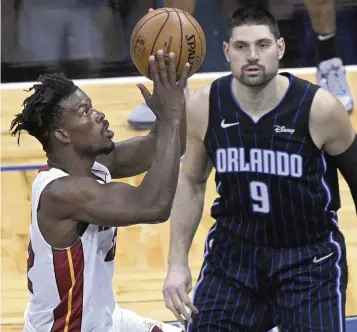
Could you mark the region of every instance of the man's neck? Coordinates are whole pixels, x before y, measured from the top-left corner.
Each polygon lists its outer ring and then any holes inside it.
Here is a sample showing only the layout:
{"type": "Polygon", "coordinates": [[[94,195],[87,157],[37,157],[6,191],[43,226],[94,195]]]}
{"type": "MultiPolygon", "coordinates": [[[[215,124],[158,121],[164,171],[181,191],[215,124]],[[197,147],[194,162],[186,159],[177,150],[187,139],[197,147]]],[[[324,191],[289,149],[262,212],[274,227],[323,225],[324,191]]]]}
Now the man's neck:
{"type": "Polygon", "coordinates": [[[55,153],[57,154],[47,154],[48,162],[48,167],[58,168],[73,176],[82,176],[89,177],[91,173],[92,168],[96,158],[89,158],[81,157],[74,153],[70,154],[66,153],[66,154],[55,153]]]}
{"type": "Polygon", "coordinates": [[[259,117],[268,112],[273,108],[280,102],[284,95],[289,85],[289,80],[285,76],[277,75],[264,86],[256,87],[249,87],[241,83],[236,79],[233,80],[233,84],[232,88],[233,94],[235,98],[238,102],[242,110],[249,114],[253,117],[259,117]]]}

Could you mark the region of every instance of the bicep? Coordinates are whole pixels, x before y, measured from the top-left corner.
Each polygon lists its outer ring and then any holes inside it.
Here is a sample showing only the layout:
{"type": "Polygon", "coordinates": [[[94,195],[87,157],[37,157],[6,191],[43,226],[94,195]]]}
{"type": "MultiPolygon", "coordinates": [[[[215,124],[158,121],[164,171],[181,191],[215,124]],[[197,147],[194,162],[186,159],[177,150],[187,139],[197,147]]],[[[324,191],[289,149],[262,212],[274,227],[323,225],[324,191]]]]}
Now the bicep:
{"type": "Polygon", "coordinates": [[[100,225],[113,226],[126,226],[141,223],[151,223],[160,220],[159,213],[157,213],[158,207],[151,203],[140,193],[140,189],[137,188],[125,183],[108,183],[110,184],[99,185],[102,186],[96,195],[92,195],[90,200],[87,201],[82,204],[80,209],[77,210],[77,218],[84,221],[100,225]]]}
{"type": "Polygon", "coordinates": [[[129,184],[116,182],[115,183],[101,184],[92,179],[86,178],[65,177],[52,182],[45,191],[43,196],[44,206],[46,206],[47,213],[51,214],[58,220],[68,219],[105,226],[124,226],[148,222],[155,222],[156,217],[160,219],[160,214],[159,207],[151,202],[149,197],[143,195],[141,190],[137,187],[130,186],[129,184]]]}
{"type": "Polygon", "coordinates": [[[340,114],[340,117],[336,117],[335,120],[331,120],[331,126],[329,130],[330,132],[325,141],[323,145],[323,148],[329,155],[334,156],[340,154],[344,152],[349,148],[353,141],[355,136],[355,131],[349,118],[348,117],[347,113],[344,109],[340,114]]]}

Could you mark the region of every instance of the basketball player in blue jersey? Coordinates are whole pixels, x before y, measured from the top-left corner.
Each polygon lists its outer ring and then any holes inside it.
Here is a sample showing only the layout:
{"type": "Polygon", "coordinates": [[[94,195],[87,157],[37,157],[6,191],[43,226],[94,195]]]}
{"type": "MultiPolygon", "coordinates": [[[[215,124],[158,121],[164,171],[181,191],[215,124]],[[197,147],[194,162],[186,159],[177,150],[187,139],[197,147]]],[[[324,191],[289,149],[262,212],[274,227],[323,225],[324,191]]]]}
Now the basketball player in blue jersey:
{"type": "Polygon", "coordinates": [[[159,67],[157,71],[154,55],[149,58],[154,90],[152,96],[143,85],[139,87],[146,102],[156,113],[158,118],[155,128],[147,136],[134,138],[114,144],[112,140],[114,133],[108,128],[109,124],[103,113],[95,108],[90,98],[77,86],[61,74],[48,74],[40,76],[39,83],[30,88],[35,92],[24,101],[24,108],[14,119],[11,126],[14,136],[24,130],[40,142],[47,156],[47,166],[40,170],[32,185],[32,208],[28,254],[28,285],[30,300],[25,312],[25,332],[57,331],[150,332],[167,332],[182,331],[178,328],[140,316],[131,311],[120,308],[116,302],[112,284],[116,246],[117,228],[142,223],[152,224],[166,221],[169,216],[176,189],[181,155],[185,149],[186,125],[184,88],[189,72],[188,63],[180,80],[176,83],[176,62],[174,53],[170,53],[169,70],[166,70],[163,50],[157,53],[159,67]],[[134,187],[122,182],[110,183],[111,179],[131,176],[146,170],[146,174],[139,187],[134,187]]]}
{"type": "Polygon", "coordinates": [[[357,201],[357,141],[355,131],[343,106],[332,94],[320,87],[286,72],[278,74],[279,61],[284,55],[285,45],[273,16],[260,6],[246,6],[235,12],[229,20],[227,39],[224,43],[224,53],[231,66],[232,74],[218,79],[194,93],[187,104],[188,132],[187,149],[184,157],[171,219],[171,235],[167,277],[163,289],[165,304],[183,324],[187,320],[187,331],[267,331],[277,325],[282,331],[327,332],[345,331],[345,307],[347,280],[347,271],[345,241],[338,227],[337,214],[340,204],[336,169],[341,171],[350,187],[356,205],[357,201]],[[206,183],[213,167],[216,172],[217,198],[212,205],[211,214],[216,221],[209,232],[205,247],[203,264],[191,303],[189,296],[192,282],[188,259],[189,248],[202,216],[206,183]]]}

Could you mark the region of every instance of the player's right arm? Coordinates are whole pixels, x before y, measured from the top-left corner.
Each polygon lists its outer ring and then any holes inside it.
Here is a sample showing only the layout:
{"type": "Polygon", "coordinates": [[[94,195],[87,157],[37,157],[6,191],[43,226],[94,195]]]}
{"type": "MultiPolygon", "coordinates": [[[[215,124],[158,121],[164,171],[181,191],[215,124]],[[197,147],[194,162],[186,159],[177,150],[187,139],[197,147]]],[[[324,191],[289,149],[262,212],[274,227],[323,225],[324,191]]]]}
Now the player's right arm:
{"type": "Polygon", "coordinates": [[[211,159],[207,155],[203,141],[207,130],[208,122],[210,84],[193,94],[189,100],[187,106],[187,124],[188,136],[186,146],[186,153],[184,157],[179,177],[179,181],[171,216],[170,224],[171,228],[170,235],[170,245],[168,261],[168,272],[163,289],[163,293],[166,307],[170,309],[179,321],[184,324],[181,314],[190,322],[190,318],[183,305],[187,306],[194,311],[198,311],[194,307],[189,299],[188,295],[192,289],[192,280],[188,262],[188,256],[192,241],[201,219],[204,205],[204,200],[207,180],[212,169],[211,159]]]}
{"type": "Polygon", "coordinates": [[[176,63],[174,55],[170,53],[170,71],[166,72],[165,62],[163,52],[158,51],[159,73],[156,67],[155,56],[150,57],[151,76],[154,83],[154,91],[152,96],[144,86],[140,84],[140,89],[148,105],[155,104],[156,113],[159,119],[155,157],[151,167],[138,187],[134,187],[124,183],[99,184],[96,180],[88,177],[79,177],[71,176],[59,178],[48,185],[42,193],[40,213],[48,219],[59,221],[69,221],[91,223],[106,226],[123,226],[141,223],[152,223],[166,221],[169,217],[176,190],[180,164],[180,121],[185,109],[184,87],[187,80],[190,64],[186,64],[185,70],[179,82],[176,84],[176,63]]]}

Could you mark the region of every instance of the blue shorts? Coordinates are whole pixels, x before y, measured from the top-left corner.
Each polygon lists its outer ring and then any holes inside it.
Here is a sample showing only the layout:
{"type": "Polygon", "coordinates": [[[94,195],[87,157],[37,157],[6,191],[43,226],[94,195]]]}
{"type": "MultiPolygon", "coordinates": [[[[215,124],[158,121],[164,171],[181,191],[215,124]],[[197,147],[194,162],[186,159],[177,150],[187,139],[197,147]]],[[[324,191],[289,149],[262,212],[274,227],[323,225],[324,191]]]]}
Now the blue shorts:
{"type": "Polygon", "coordinates": [[[344,236],[340,233],[330,233],[328,237],[316,243],[294,248],[275,248],[258,246],[241,239],[234,238],[231,234],[216,231],[215,225],[209,234],[206,244],[204,261],[197,284],[194,291],[194,305],[199,309],[199,314],[192,316],[193,322],[187,326],[187,331],[191,332],[208,331],[252,331],[256,332],[267,331],[278,325],[282,331],[299,331],[308,332],[317,331],[330,332],[345,331],[345,307],[347,283],[348,277],[344,236]]]}

